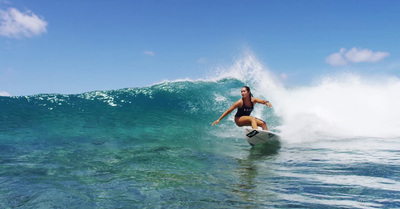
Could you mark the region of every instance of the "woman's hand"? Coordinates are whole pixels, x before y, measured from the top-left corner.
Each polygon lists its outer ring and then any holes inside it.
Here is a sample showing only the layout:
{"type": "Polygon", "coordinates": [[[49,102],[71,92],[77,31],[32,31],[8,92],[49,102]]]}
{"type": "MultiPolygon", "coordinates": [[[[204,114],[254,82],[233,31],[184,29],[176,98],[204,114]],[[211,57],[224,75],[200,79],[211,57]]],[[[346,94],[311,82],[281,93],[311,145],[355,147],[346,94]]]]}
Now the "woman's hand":
{"type": "Polygon", "coordinates": [[[272,106],[272,104],[268,101],[266,101],[265,105],[269,107],[270,109],[272,106]]]}
{"type": "Polygon", "coordinates": [[[212,125],[216,125],[221,121],[219,119],[215,121],[212,125]]]}

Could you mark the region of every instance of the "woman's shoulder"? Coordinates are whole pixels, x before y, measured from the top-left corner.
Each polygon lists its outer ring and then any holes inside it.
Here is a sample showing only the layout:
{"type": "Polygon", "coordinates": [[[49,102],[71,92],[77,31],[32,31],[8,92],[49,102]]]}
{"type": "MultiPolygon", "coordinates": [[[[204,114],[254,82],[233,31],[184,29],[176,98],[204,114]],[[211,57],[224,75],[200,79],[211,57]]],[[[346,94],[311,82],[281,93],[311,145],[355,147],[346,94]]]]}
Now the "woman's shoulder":
{"type": "Polygon", "coordinates": [[[242,106],[243,102],[242,98],[238,100],[234,103],[236,106],[240,105],[238,106],[242,106]]]}
{"type": "Polygon", "coordinates": [[[241,98],[234,103],[243,103],[243,98],[241,98]]]}

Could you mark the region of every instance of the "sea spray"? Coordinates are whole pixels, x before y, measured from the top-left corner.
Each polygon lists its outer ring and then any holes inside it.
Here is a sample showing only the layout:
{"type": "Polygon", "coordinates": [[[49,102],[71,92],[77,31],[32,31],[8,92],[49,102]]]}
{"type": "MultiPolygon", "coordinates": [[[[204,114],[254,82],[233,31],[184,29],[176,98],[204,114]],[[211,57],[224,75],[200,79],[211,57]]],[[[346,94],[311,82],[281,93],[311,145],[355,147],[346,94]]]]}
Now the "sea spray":
{"type": "MultiPolygon", "coordinates": [[[[280,132],[284,139],[291,142],[302,141],[307,141],[324,138],[329,139],[365,137],[400,137],[400,131],[400,84],[400,80],[396,77],[377,77],[371,78],[354,73],[339,73],[319,78],[315,84],[304,86],[285,87],[277,76],[261,63],[253,53],[247,52],[231,66],[217,70],[220,79],[227,78],[234,78],[251,87],[253,95],[268,100],[274,105],[272,110],[258,106],[253,113],[254,116],[265,119],[268,123],[272,123],[272,128],[280,132]]],[[[239,85],[231,95],[238,94],[241,87],[239,85]]]]}
{"type": "Polygon", "coordinates": [[[278,115],[283,118],[283,123],[280,128],[285,135],[292,136],[301,135],[299,136],[312,138],[324,136],[330,138],[380,137],[395,137],[400,136],[400,110],[399,112],[400,99],[398,92],[400,92],[400,81],[397,79],[388,79],[377,82],[371,82],[368,78],[364,78],[356,74],[342,74],[334,77],[328,77],[323,79],[320,83],[313,86],[292,88],[286,90],[279,100],[279,105],[276,109],[278,115]]]}

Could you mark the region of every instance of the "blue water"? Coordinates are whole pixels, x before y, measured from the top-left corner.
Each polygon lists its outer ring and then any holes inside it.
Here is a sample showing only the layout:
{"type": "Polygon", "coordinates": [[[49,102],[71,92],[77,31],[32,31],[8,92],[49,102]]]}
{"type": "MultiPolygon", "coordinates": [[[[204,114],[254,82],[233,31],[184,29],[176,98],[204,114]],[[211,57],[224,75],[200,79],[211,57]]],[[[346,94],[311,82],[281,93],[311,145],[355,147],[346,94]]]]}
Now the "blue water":
{"type": "MultiPolygon", "coordinates": [[[[240,88],[247,82],[236,78],[227,78],[217,80],[165,82],[147,87],[131,88],[108,91],[97,91],[74,95],[46,94],[0,98],[0,208],[400,208],[400,160],[399,137],[391,129],[382,133],[391,136],[379,137],[372,134],[361,136],[369,127],[358,131],[355,124],[352,132],[347,131],[344,135],[336,136],[328,131],[334,127],[318,126],[325,123],[332,124],[335,120],[325,122],[330,109],[323,111],[315,106],[312,118],[309,111],[299,112],[288,104],[302,105],[299,100],[284,103],[299,96],[313,94],[315,89],[286,89],[286,98],[275,96],[262,86],[254,86],[253,93],[260,97],[270,99],[275,108],[269,109],[258,105],[254,114],[267,121],[269,128],[282,134],[281,143],[252,147],[244,140],[244,129],[234,125],[232,114],[215,126],[210,126],[232,103],[240,98],[240,88]],[[308,125],[310,132],[294,125],[308,125]],[[287,118],[296,114],[300,117],[287,118]],[[282,113],[283,105],[287,111],[282,113]]],[[[326,100],[310,101],[313,105],[326,100]]],[[[279,87],[267,86],[277,91],[279,87]]]]}

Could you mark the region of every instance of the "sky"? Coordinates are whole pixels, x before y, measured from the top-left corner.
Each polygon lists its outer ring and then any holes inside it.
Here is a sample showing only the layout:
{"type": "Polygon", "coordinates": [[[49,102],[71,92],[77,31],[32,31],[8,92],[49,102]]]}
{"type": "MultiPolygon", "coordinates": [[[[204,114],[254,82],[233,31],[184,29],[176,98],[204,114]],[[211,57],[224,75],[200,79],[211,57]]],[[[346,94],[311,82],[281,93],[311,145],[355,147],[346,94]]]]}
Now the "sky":
{"type": "Polygon", "coordinates": [[[0,96],[30,95],[44,93],[74,94],[97,90],[109,90],[122,88],[147,86],[164,81],[188,78],[193,79],[201,79],[218,67],[231,64],[247,50],[251,51],[270,71],[282,78],[287,85],[306,85],[316,77],[345,71],[349,71],[371,76],[380,75],[400,77],[400,1],[384,0],[241,0],[118,0],[114,1],[96,0],[0,0],[0,96]]]}

